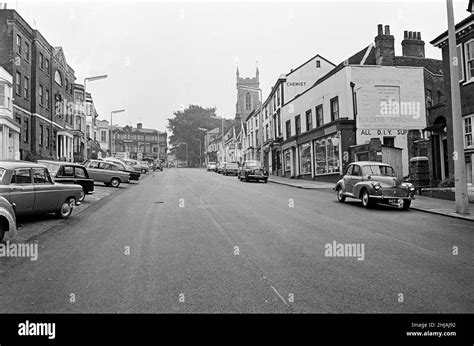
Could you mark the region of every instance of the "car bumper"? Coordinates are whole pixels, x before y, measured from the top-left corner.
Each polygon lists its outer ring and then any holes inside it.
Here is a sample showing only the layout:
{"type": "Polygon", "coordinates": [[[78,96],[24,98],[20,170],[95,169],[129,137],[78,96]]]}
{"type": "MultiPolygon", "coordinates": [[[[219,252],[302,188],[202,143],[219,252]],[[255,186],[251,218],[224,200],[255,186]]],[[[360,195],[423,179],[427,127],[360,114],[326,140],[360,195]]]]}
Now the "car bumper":
{"type": "Polygon", "coordinates": [[[414,200],[415,198],[415,196],[414,195],[404,196],[400,196],[392,195],[394,196],[386,195],[370,195],[370,198],[373,198],[378,199],[382,201],[386,201],[394,199],[410,200],[414,200]]]}
{"type": "Polygon", "coordinates": [[[269,177],[265,175],[249,174],[246,176],[250,179],[265,179],[269,177]]]}

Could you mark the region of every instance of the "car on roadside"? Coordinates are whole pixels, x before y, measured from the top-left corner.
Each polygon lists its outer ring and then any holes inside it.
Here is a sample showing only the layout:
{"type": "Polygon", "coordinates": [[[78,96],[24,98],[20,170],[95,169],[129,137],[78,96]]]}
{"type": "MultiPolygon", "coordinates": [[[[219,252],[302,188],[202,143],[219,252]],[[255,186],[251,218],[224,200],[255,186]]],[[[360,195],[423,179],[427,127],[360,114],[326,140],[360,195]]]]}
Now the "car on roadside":
{"type": "Polygon", "coordinates": [[[259,160],[250,160],[248,161],[244,161],[241,167],[239,168],[237,176],[240,181],[244,181],[248,182],[252,180],[260,181],[261,179],[264,183],[268,183],[268,173],[259,160]]]}
{"type": "Polygon", "coordinates": [[[398,208],[406,210],[410,207],[412,199],[415,199],[415,188],[412,183],[402,181],[402,179],[397,178],[394,169],[389,165],[381,162],[363,161],[350,163],[345,174],[336,184],[334,188],[339,202],[344,202],[347,197],[360,199],[364,207],[368,208],[378,203],[397,206],[398,208]]]}
{"type": "Polygon", "coordinates": [[[216,168],[216,172],[219,174],[222,174],[226,164],[226,162],[222,162],[218,163],[218,164],[216,168]]]}
{"type": "Polygon", "coordinates": [[[82,186],[82,194],[79,199],[80,203],[84,201],[86,195],[94,194],[94,180],[90,177],[86,168],[78,164],[68,162],[60,161],[43,160],[39,160],[36,162],[47,167],[54,181],[58,183],[65,184],[76,184],[82,186]]]}
{"type": "Polygon", "coordinates": [[[130,181],[130,174],[121,170],[120,166],[114,163],[100,160],[95,160],[91,159],[86,161],[84,165],[87,169],[90,176],[97,182],[103,182],[105,186],[110,186],[118,188],[122,182],[126,183],[130,181]]]}
{"type": "Polygon", "coordinates": [[[81,204],[80,199],[83,191],[81,186],[74,184],[66,184],[56,183],[52,178],[46,166],[32,162],[11,160],[9,161],[0,161],[0,195],[9,201],[12,206],[16,216],[23,215],[31,215],[55,213],[57,217],[67,219],[72,213],[73,209],[81,204]]]}
{"type": "Polygon", "coordinates": [[[4,197],[0,195],[0,243],[4,238],[8,231],[9,237],[13,237],[17,234],[16,219],[15,213],[13,209],[12,204],[4,197]]]}
{"type": "Polygon", "coordinates": [[[238,163],[234,162],[229,162],[231,163],[226,163],[223,169],[223,175],[227,176],[230,175],[238,175],[239,167],[238,163]]]}
{"type": "Polygon", "coordinates": [[[217,163],[215,162],[209,162],[207,165],[207,171],[213,171],[215,172],[217,168],[217,163]]]}
{"type": "Polygon", "coordinates": [[[129,165],[134,169],[142,174],[148,173],[150,169],[149,168],[147,165],[143,164],[142,165],[139,161],[131,159],[122,159],[123,162],[129,165]]]}
{"type": "Polygon", "coordinates": [[[141,173],[137,171],[130,166],[125,163],[121,160],[115,158],[107,157],[103,159],[103,160],[107,162],[111,162],[119,166],[123,172],[129,173],[130,175],[130,181],[139,181],[141,174],[141,173]]]}

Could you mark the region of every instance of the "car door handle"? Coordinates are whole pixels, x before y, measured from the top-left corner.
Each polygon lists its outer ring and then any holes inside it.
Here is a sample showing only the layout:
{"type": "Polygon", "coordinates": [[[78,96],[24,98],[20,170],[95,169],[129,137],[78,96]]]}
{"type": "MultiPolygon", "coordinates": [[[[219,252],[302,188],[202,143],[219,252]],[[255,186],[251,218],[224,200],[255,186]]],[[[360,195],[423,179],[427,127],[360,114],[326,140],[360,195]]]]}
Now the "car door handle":
{"type": "Polygon", "coordinates": [[[13,191],[21,191],[22,189],[18,187],[10,187],[10,190],[13,191]]]}

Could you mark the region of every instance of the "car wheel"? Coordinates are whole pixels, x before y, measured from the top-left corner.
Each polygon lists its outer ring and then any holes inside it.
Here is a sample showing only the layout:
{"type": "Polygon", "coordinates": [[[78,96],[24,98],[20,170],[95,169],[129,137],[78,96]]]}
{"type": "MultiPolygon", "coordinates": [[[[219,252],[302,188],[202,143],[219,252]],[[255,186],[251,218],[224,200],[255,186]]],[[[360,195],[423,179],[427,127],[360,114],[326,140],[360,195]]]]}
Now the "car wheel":
{"type": "Polygon", "coordinates": [[[75,199],[71,197],[72,198],[69,198],[64,202],[59,210],[55,213],[58,218],[65,219],[69,218],[69,217],[72,213],[75,203],[75,199]]]}
{"type": "Polygon", "coordinates": [[[117,178],[113,178],[112,180],[111,178],[110,184],[112,187],[117,188],[118,188],[120,184],[120,180],[117,178]]]}
{"type": "Polygon", "coordinates": [[[362,193],[362,199],[361,197],[362,204],[364,208],[370,208],[372,206],[372,202],[369,196],[369,194],[367,190],[365,188],[362,193]]]}
{"type": "Polygon", "coordinates": [[[249,182],[249,180],[248,176],[245,176],[245,182],[249,182]]]}
{"type": "Polygon", "coordinates": [[[8,230],[8,222],[4,220],[0,220],[0,242],[3,241],[5,234],[8,230]]]}
{"type": "Polygon", "coordinates": [[[411,200],[404,200],[403,203],[402,209],[404,210],[408,210],[410,208],[411,204],[411,200]]]}
{"type": "Polygon", "coordinates": [[[264,178],[266,179],[263,179],[264,183],[268,183],[268,178],[264,178]]]}
{"type": "Polygon", "coordinates": [[[83,188],[81,191],[81,194],[78,200],[78,201],[82,203],[84,201],[86,194],[83,188]]]}
{"type": "Polygon", "coordinates": [[[339,187],[336,192],[337,196],[337,200],[342,203],[345,202],[346,198],[343,193],[343,189],[340,187],[339,187]]]}
{"type": "Polygon", "coordinates": [[[146,170],[142,169],[144,170],[141,170],[142,175],[143,174],[146,174],[146,170]]]}

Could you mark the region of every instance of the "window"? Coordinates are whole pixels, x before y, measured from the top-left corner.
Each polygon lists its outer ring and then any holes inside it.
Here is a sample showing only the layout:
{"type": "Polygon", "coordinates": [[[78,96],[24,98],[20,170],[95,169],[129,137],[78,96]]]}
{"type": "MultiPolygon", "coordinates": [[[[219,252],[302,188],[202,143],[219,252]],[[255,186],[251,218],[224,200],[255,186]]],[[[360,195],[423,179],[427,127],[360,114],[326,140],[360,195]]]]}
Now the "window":
{"type": "Polygon", "coordinates": [[[310,110],[309,109],[306,113],[306,131],[308,131],[312,130],[313,127],[312,122],[312,111],[310,110]]]}
{"type": "Polygon", "coordinates": [[[82,167],[74,167],[75,172],[75,176],[78,178],[89,178],[84,168],[82,167]]]}
{"type": "Polygon", "coordinates": [[[302,134],[301,133],[301,122],[300,115],[297,115],[295,118],[295,127],[296,135],[302,134]]]}
{"type": "Polygon", "coordinates": [[[245,106],[246,111],[250,111],[251,109],[251,96],[249,92],[247,92],[245,98],[245,106]]]}
{"type": "Polygon", "coordinates": [[[285,171],[290,171],[291,169],[291,152],[290,150],[286,150],[284,156],[284,163],[285,171]]]}
{"type": "Polygon", "coordinates": [[[42,146],[44,145],[44,126],[42,125],[40,125],[40,130],[39,145],[42,146]]]}
{"type": "Polygon", "coordinates": [[[21,50],[22,52],[21,45],[22,39],[20,35],[17,35],[16,41],[17,47],[17,52],[20,56],[21,54],[21,50]]]}
{"type": "Polygon", "coordinates": [[[267,124],[265,128],[265,135],[267,141],[269,138],[269,125],[267,124]]]}
{"type": "Polygon", "coordinates": [[[316,60],[316,68],[320,68],[321,67],[320,60],[316,60]]]}
{"type": "Polygon", "coordinates": [[[46,59],[45,62],[46,70],[46,74],[49,75],[50,73],[50,64],[49,59],[46,59]]]}
{"type": "Polygon", "coordinates": [[[315,174],[325,174],[339,172],[340,170],[339,149],[339,145],[333,145],[332,141],[333,141],[334,136],[330,136],[322,139],[315,142],[314,146],[315,158],[315,174]]]}
{"type": "Polygon", "coordinates": [[[466,148],[474,146],[473,139],[473,135],[472,126],[474,115],[472,115],[464,118],[464,144],[466,148]]]}
{"type": "Polygon", "coordinates": [[[68,79],[65,79],[65,89],[67,93],[69,88],[69,83],[68,79]]]}
{"type": "Polygon", "coordinates": [[[383,137],[383,145],[390,147],[395,147],[395,137],[383,137]]]}
{"type": "Polygon", "coordinates": [[[46,147],[49,147],[50,145],[50,129],[48,128],[46,128],[46,147]]]}
{"type": "Polygon", "coordinates": [[[310,143],[306,143],[301,145],[300,146],[300,171],[302,175],[311,174],[311,145],[310,143]]]}
{"type": "Polygon", "coordinates": [[[25,44],[25,52],[24,57],[26,61],[29,61],[30,59],[30,47],[28,43],[26,41],[25,44]]]}
{"type": "Polygon", "coordinates": [[[457,46],[458,68],[458,71],[459,81],[463,81],[465,80],[464,69],[464,61],[463,48],[462,44],[461,44],[457,46]]]}
{"type": "MultiPolygon", "coordinates": [[[[16,121],[20,126],[21,124],[21,117],[19,116],[16,117],[16,121]]],[[[21,131],[20,129],[19,138],[19,142],[21,142],[21,131]]]]}
{"type": "Polygon", "coordinates": [[[24,79],[24,97],[27,101],[29,98],[29,78],[25,76],[24,79]]]}
{"type": "Polygon", "coordinates": [[[18,72],[16,72],[15,84],[16,86],[15,91],[18,96],[21,96],[21,74],[18,72]]]}
{"type": "Polygon", "coordinates": [[[362,174],[362,172],[360,166],[356,165],[354,165],[353,168],[352,175],[355,176],[361,176],[362,174]]]}
{"type": "Polygon", "coordinates": [[[433,104],[432,96],[432,92],[431,89],[426,89],[426,106],[427,108],[431,108],[433,104]]]}
{"type": "Polygon", "coordinates": [[[470,40],[472,41],[467,42],[465,46],[466,50],[466,66],[467,80],[474,80],[474,40],[470,40]]]}
{"type": "Polygon", "coordinates": [[[39,104],[42,106],[44,103],[43,86],[41,84],[39,87],[39,104]]]}
{"type": "Polygon", "coordinates": [[[23,125],[24,131],[24,142],[28,142],[29,134],[29,123],[28,119],[24,119],[23,125]]]}
{"type": "Polygon", "coordinates": [[[347,170],[346,173],[348,175],[352,175],[352,173],[354,165],[350,165],[347,170]]]}
{"type": "Polygon", "coordinates": [[[41,70],[44,70],[44,57],[43,53],[40,53],[39,56],[39,60],[40,66],[39,66],[41,70]]]}
{"type": "Polygon", "coordinates": [[[324,106],[320,105],[316,107],[316,126],[317,128],[323,125],[323,107],[324,106]]]}
{"type": "Polygon", "coordinates": [[[61,171],[61,176],[68,177],[74,177],[74,167],[70,166],[64,166],[62,170],[61,171]]]}
{"type": "Polygon", "coordinates": [[[12,174],[11,184],[31,184],[31,173],[29,168],[24,168],[20,169],[15,169],[13,175],[12,174]]]}
{"type": "Polygon", "coordinates": [[[45,168],[33,168],[32,170],[33,176],[33,180],[34,184],[46,184],[50,183],[49,177],[45,168]]]}
{"type": "Polygon", "coordinates": [[[286,139],[290,138],[291,136],[291,122],[292,121],[288,120],[286,122],[286,139]]]}
{"type": "Polygon", "coordinates": [[[62,78],[60,72],[57,70],[56,70],[54,78],[55,81],[58,85],[62,86],[62,78]]]}
{"type": "Polygon", "coordinates": [[[0,83],[0,107],[10,108],[11,106],[11,87],[8,85],[4,83],[0,83]]]}
{"type": "Polygon", "coordinates": [[[50,93],[48,89],[46,89],[45,98],[46,108],[49,109],[50,107],[50,93]]]}
{"type": "Polygon", "coordinates": [[[339,119],[339,111],[338,98],[336,97],[332,99],[331,99],[330,103],[331,107],[331,121],[335,121],[335,120],[339,119]]]}
{"type": "Polygon", "coordinates": [[[277,106],[280,106],[281,105],[280,100],[280,93],[278,88],[276,95],[277,95],[277,106]]]}

